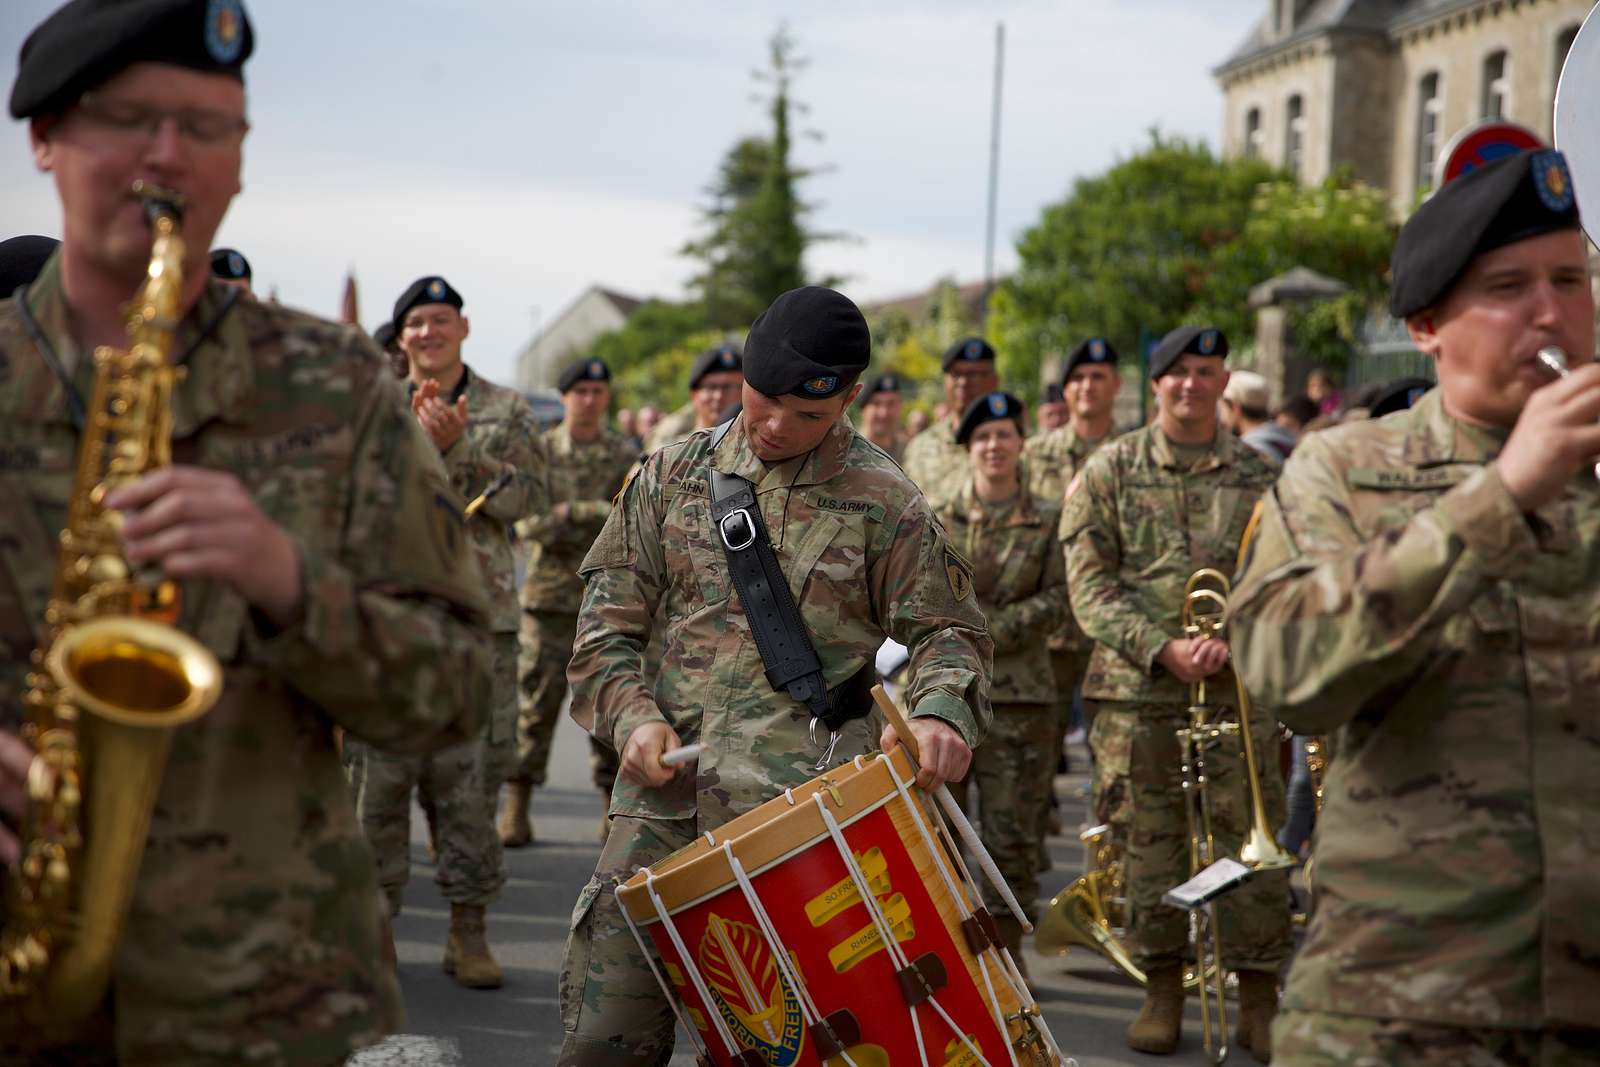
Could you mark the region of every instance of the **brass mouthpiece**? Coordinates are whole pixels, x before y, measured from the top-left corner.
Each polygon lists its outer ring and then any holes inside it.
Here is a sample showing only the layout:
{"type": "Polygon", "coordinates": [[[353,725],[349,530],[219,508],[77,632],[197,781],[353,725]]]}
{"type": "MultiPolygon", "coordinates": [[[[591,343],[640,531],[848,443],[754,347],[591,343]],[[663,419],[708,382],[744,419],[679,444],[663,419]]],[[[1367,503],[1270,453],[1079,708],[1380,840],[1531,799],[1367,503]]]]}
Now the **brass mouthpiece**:
{"type": "Polygon", "coordinates": [[[133,181],[131,188],[133,193],[144,201],[144,206],[147,222],[153,227],[157,218],[164,216],[170,217],[180,221],[185,207],[185,197],[179,192],[141,180],[133,181]]]}

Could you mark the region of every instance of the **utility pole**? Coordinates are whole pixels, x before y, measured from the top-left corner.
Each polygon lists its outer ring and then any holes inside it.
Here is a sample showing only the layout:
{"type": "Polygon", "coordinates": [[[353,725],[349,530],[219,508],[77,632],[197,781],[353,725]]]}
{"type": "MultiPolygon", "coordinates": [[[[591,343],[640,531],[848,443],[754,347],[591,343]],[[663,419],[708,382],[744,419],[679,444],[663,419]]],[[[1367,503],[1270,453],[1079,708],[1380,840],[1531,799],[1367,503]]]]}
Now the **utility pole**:
{"type": "Polygon", "coordinates": [[[994,286],[994,254],[996,219],[1004,49],[1004,23],[999,21],[996,26],[989,176],[984,271],[984,290],[981,320],[986,323],[989,302],[994,286]]]}

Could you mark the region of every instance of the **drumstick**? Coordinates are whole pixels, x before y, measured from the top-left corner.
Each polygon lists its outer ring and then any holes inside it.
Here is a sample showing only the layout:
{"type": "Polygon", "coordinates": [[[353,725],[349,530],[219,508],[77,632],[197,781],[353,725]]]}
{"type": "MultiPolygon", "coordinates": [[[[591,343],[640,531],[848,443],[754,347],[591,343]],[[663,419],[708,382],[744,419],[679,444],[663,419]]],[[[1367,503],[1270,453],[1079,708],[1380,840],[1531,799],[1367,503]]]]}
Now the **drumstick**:
{"type": "Polygon", "coordinates": [[[705,748],[704,744],[694,743],[677,748],[662,754],[658,758],[659,764],[663,767],[675,767],[693,761],[701,755],[705,748]]]}
{"type": "MultiPolygon", "coordinates": [[[[1024,932],[1033,932],[1032,924],[1027,920],[1019,903],[960,807],[955,801],[944,783],[933,793],[950,822],[954,825],[968,852],[976,858],[984,874],[995,887],[1010,911],[1022,926],[1024,932]]],[[[874,700],[916,765],[920,766],[918,742],[907,721],[880,683],[872,688],[874,700]]]]}

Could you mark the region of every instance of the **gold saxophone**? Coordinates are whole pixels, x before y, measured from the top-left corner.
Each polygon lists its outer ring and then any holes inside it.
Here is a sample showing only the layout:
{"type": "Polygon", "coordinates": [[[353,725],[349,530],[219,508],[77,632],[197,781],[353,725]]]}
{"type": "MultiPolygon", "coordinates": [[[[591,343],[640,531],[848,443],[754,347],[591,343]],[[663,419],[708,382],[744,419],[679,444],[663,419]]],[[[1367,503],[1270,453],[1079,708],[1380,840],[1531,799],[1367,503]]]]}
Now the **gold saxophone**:
{"type": "Polygon", "coordinates": [[[33,655],[27,682],[23,736],[37,751],[27,778],[21,861],[7,882],[5,924],[0,931],[0,1007],[51,1027],[69,1024],[91,1014],[104,997],[135,883],[174,728],[207,713],[221,695],[221,665],[202,644],[174,628],[179,598],[175,583],[134,571],[122,553],[119,514],[104,509],[103,500],[116,488],[171,461],[171,393],[183,370],[170,364],[182,288],[181,197],[139,182],[133,191],[142,197],[154,240],[145,284],[124,309],[130,344],[124,351],[104,346],[94,352],[96,373],[45,620],[46,641],[33,655]]]}

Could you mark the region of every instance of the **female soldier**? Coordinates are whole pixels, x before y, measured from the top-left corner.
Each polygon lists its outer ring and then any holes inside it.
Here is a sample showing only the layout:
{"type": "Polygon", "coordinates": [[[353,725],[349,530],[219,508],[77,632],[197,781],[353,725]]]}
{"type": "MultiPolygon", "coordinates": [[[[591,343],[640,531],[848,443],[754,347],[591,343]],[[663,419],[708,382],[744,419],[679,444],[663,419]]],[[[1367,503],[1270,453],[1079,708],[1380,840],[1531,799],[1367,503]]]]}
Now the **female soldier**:
{"type": "MultiPolygon", "coordinates": [[[[970,469],[959,489],[938,511],[952,542],[971,562],[975,595],[986,616],[995,652],[990,695],[995,717],[986,743],[977,750],[963,786],[975,783],[979,797],[982,839],[1031,920],[1034,916],[1040,841],[1040,796],[1055,769],[1054,685],[1047,643],[1066,606],[1064,556],[1058,533],[1060,501],[1028,492],[1021,468],[1023,404],[1009,393],[991,392],[970,405],[958,427],[955,441],[969,451],[970,469]]],[[[1021,927],[995,895],[986,904],[999,923],[1007,945],[1020,964],[1021,927]]]]}

